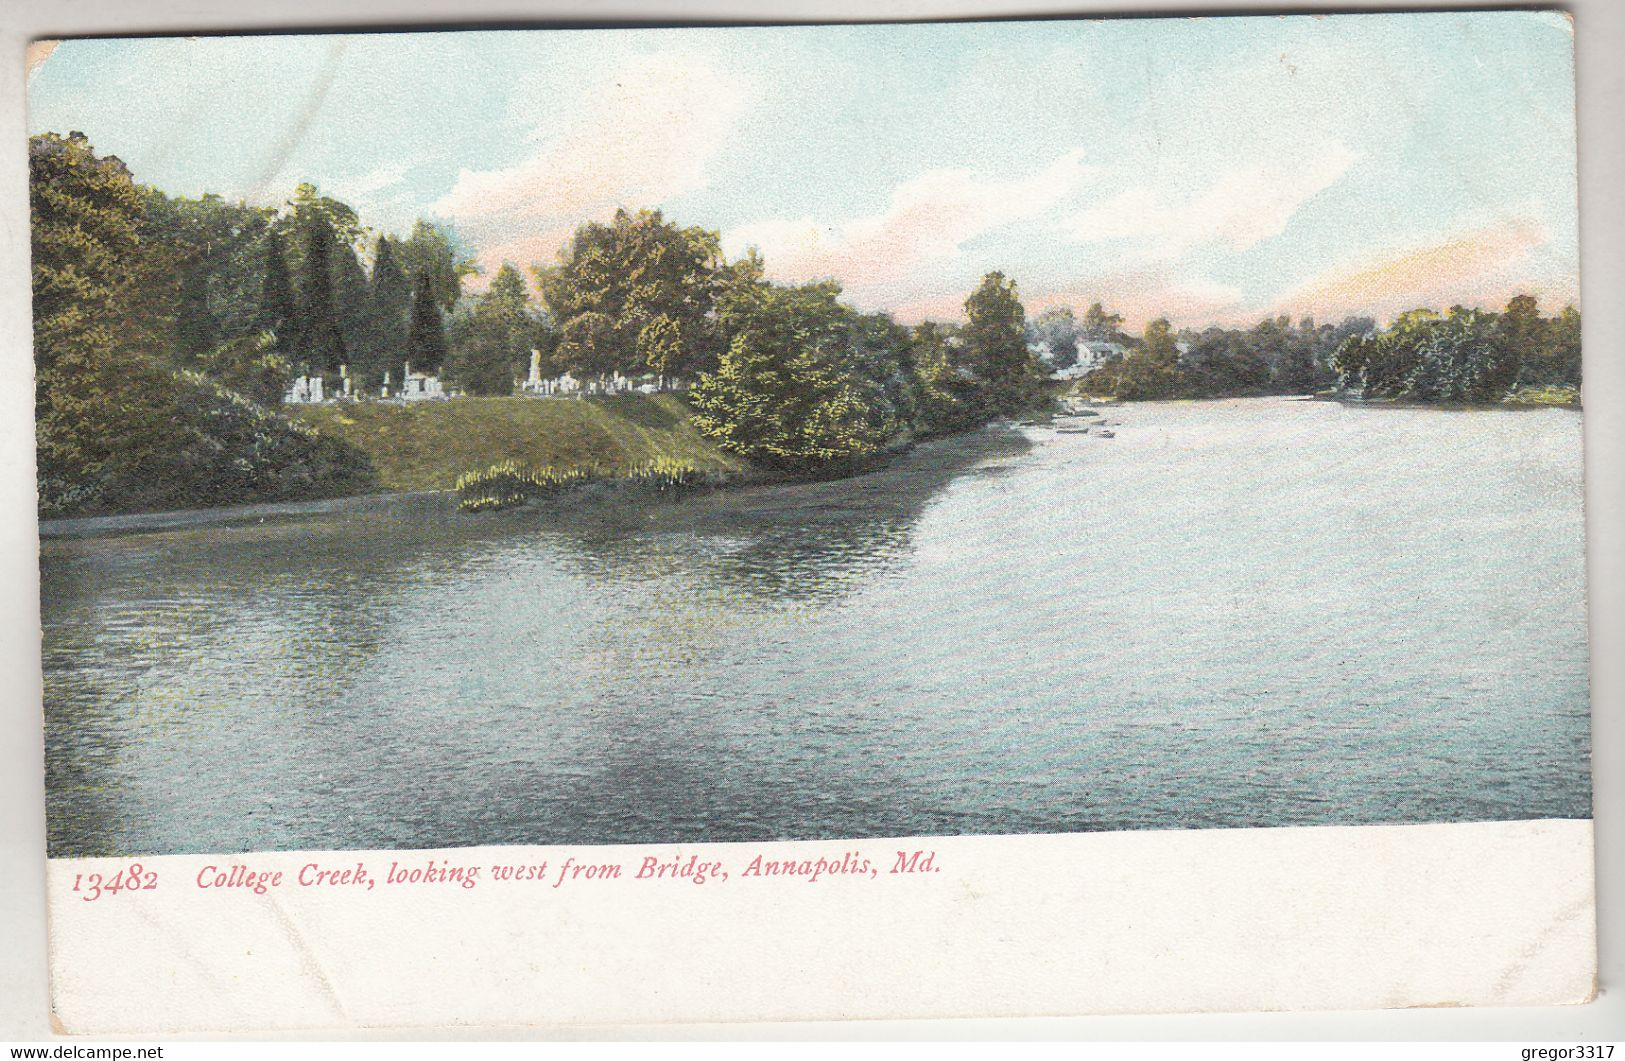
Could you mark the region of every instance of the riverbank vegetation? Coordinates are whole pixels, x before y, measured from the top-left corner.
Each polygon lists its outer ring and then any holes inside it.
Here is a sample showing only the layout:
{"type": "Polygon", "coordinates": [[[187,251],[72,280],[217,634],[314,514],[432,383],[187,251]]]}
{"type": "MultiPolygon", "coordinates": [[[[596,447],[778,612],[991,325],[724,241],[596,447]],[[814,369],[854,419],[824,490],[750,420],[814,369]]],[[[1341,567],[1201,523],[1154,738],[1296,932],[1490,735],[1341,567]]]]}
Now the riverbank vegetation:
{"type": "MultiPolygon", "coordinates": [[[[1577,404],[1580,381],[1580,312],[1570,305],[1554,317],[1541,317],[1534,297],[1519,294],[1499,313],[1457,306],[1444,313],[1422,308],[1403,313],[1384,328],[1369,318],[1351,317],[1336,325],[1280,317],[1266,320],[1250,329],[1212,328],[1176,332],[1165,318],[1151,321],[1140,338],[1112,335],[1123,351],[1081,377],[1076,388],[1083,393],[1132,400],[1247,396],[1325,392],[1366,399],[1485,404],[1577,404]]],[[[1034,333],[1063,350],[1066,318],[1040,317],[1034,333]]]]}
{"type": "Polygon", "coordinates": [[[1358,317],[1334,326],[1275,317],[1249,329],[1182,330],[1155,319],[1136,337],[1097,302],[1079,318],[1060,306],[1028,319],[1013,279],[993,271],[965,299],[963,323],[923,322],[912,327],[847,304],[837,283],[774,284],[755,250],[728,261],[718,234],[639,209],[581,225],[552,265],[524,270],[509,262],[484,279],[452,227],[419,220],[405,236],[369,229],[350,206],[302,183],[280,207],[175,196],[139,184],[117,157],[97,155],[82,135],[41,134],[29,140],[40,512],[54,516],[323,497],[376,490],[452,489],[459,476],[511,460],[533,469],[595,469],[614,476],[662,459],[684,462],[710,475],[753,467],[809,479],[844,474],[913,442],[1044,409],[1052,396],[1051,371],[1088,363],[1079,391],[1132,399],[1310,392],[1335,388],[1364,397],[1444,401],[1556,401],[1579,385],[1579,315],[1571,309],[1545,319],[1525,295],[1498,314],[1466,309],[1406,313],[1386,328],[1358,317]],[[514,396],[532,366],[549,379],[637,381],[653,393],[563,401],[514,396]],[[409,364],[438,376],[457,401],[413,403],[378,400],[409,364]],[[349,400],[323,405],[282,405],[294,377],[314,377],[349,400]]]}
{"type": "Polygon", "coordinates": [[[676,461],[710,473],[736,474],[744,463],[700,435],[690,423],[690,408],[682,396],[629,394],[554,401],[512,397],[401,404],[378,402],[289,407],[290,418],[365,455],[376,472],[379,488],[394,491],[449,490],[456,488],[460,477],[506,461],[531,468],[592,469],[611,477],[657,461],[676,461]]]}
{"type": "Polygon", "coordinates": [[[482,292],[470,291],[474,262],[450,227],[419,221],[405,238],[368,230],[351,207],[302,183],[281,208],[177,197],[137,184],[120,159],[96,155],[84,136],[44,134],[30,139],[41,512],[64,515],[326,496],[369,489],[450,489],[458,475],[510,459],[539,468],[602,468],[609,474],[668,458],[719,471],[754,463],[795,475],[834,475],[918,437],[966,429],[1045,400],[1041,367],[1024,340],[1025,317],[1012,280],[991,273],[967,303],[967,326],[908,328],[845,304],[835,283],[771,284],[756,253],[728,262],[716,233],[670,223],[657,211],[617,211],[610,221],[582,224],[553,266],[532,269],[539,304],[519,268],[505,262],[482,292]],[[547,402],[509,397],[533,360],[550,376],[653,379],[655,390],[687,390],[692,400],[547,402]],[[373,400],[408,362],[436,374],[461,397],[453,413],[373,400]],[[282,407],[282,395],[295,376],[320,376],[327,390],[361,398],[332,405],[282,407]]]}
{"type": "Polygon", "coordinates": [[[728,473],[700,467],[686,461],[669,458],[658,458],[628,468],[608,469],[598,466],[557,468],[552,466],[536,468],[514,461],[500,462],[482,471],[464,474],[456,483],[460,510],[469,513],[510,508],[532,500],[555,497],[596,484],[607,483],[619,488],[640,488],[666,493],[722,484],[734,477],[728,473]]]}

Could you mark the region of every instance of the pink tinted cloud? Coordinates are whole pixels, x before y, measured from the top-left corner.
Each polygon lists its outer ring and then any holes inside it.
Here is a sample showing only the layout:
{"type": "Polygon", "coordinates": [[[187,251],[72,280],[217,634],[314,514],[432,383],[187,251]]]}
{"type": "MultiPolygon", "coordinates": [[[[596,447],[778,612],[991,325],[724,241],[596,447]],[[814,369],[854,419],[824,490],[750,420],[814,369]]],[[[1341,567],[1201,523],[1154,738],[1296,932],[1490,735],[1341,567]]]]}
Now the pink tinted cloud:
{"type": "MultiPolygon", "coordinates": [[[[1150,320],[1165,316],[1176,325],[1202,326],[1208,323],[1239,323],[1248,317],[1241,309],[1242,294],[1234,288],[1201,279],[1184,280],[1159,270],[1144,270],[1093,277],[1078,284],[1020,291],[1029,318],[1051,307],[1070,306],[1080,315],[1092,302],[1100,302],[1107,311],[1122,314],[1127,331],[1137,332],[1150,320]]],[[[921,320],[962,321],[967,291],[918,298],[899,306],[893,315],[901,322],[913,324],[921,320]]]]}
{"type": "Polygon", "coordinates": [[[988,180],[964,168],[930,170],[896,186],[884,211],[840,222],[822,222],[812,219],[763,221],[726,232],[725,245],[735,254],[752,245],[762,251],[771,277],[788,283],[830,278],[838,280],[859,300],[888,304],[906,296],[920,274],[959,257],[964,243],[1002,226],[1042,214],[1077,192],[1093,171],[1080,150],[1069,151],[1033,174],[1011,180],[988,180]]]}
{"type": "Polygon", "coordinates": [[[1243,165],[1221,172],[1205,187],[1194,193],[1149,185],[1132,187],[1071,217],[1065,227],[1071,237],[1081,242],[1119,239],[1137,242],[1132,257],[1175,259],[1197,246],[1217,245],[1239,252],[1282,233],[1301,206],[1341,179],[1357,158],[1342,142],[1327,141],[1288,160],[1243,165]]]}
{"type": "Polygon", "coordinates": [[[1537,295],[1550,311],[1579,297],[1573,265],[1555,261],[1548,253],[1552,240],[1545,226],[1529,216],[1516,216],[1498,219],[1431,244],[1423,245],[1325,272],[1277,301],[1277,311],[1326,319],[1348,315],[1370,315],[1382,321],[1408,309],[1423,307],[1438,308],[1458,304],[1495,308],[1518,293],[1537,295]]]}
{"type": "Polygon", "coordinates": [[[733,129],[748,97],[745,85],[705,62],[663,53],[637,58],[599,85],[592,105],[558,134],[538,138],[536,151],[510,166],[480,171],[462,170],[450,191],[433,205],[434,212],[453,221],[481,250],[480,261],[489,273],[505,258],[525,265],[548,262],[576,225],[586,218],[604,218],[618,208],[652,207],[706,185],[708,162],[733,129]]]}

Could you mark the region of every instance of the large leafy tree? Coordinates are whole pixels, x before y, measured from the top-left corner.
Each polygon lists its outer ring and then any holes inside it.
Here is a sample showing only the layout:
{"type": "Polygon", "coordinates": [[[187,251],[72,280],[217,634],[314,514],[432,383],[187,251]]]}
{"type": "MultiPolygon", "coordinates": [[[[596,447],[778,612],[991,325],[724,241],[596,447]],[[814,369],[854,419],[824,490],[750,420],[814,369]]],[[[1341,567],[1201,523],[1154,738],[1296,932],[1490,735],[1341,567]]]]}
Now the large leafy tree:
{"type": "Polygon", "coordinates": [[[915,326],[909,337],[908,354],[916,384],[915,431],[922,435],[944,434],[968,429],[980,423],[980,409],[975,394],[975,380],[959,361],[957,331],[952,325],[926,321],[915,326]]]}
{"type": "Polygon", "coordinates": [[[839,288],[831,282],[794,287],[756,286],[732,299],[726,314],[732,340],[714,372],[703,375],[693,390],[695,427],[728,450],[767,465],[801,473],[816,473],[846,466],[873,454],[906,427],[898,409],[886,399],[886,381],[873,378],[865,369],[874,363],[865,349],[867,327],[862,315],[838,302],[839,288]]]}
{"type": "Polygon", "coordinates": [[[965,301],[967,321],[961,334],[964,364],[979,382],[978,399],[986,412],[995,415],[1009,415],[1020,411],[1035,401],[1041,390],[1044,375],[1042,367],[1027,345],[1024,307],[1019,299],[1015,282],[998,271],[986,275],[978,287],[965,301]]]}
{"type": "Polygon", "coordinates": [[[402,272],[416,283],[426,277],[427,286],[438,308],[445,314],[454,310],[462,294],[462,283],[465,278],[476,274],[478,270],[473,258],[450,226],[419,219],[414,225],[410,236],[395,247],[402,272]]]}
{"type": "Polygon", "coordinates": [[[531,350],[536,342],[539,323],[532,312],[529,295],[523,276],[512,264],[503,263],[487,291],[475,301],[472,310],[457,321],[451,335],[452,355],[449,372],[468,393],[487,395],[510,394],[515,377],[523,372],[531,350]]]}
{"type": "Polygon", "coordinates": [[[666,222],[659,211],[644,210],[633,213],[618,209],[609,225],[593,222],[579,227],[555,266],[538,272],[543,301],[561,333],[557,357],[563,367],[590,374],[618,371],[630,375],[649,371],[669,375],[687,376],[713,365],[722,341],[712,318],[725,277],[718,234],[666,222]]]}
{"type": "Polygon", "coordinates": [[[137,251],[142,199],[122,161],[113,156],[97,157],[83,134],[73,133],[66,138],[48,133],[29,139],[32,276],[35,350],[38,372],[48,374],[65,358],[85,359],[101,355],[112,343],[115,314],[132,278],[129,266],[137,251]]]}

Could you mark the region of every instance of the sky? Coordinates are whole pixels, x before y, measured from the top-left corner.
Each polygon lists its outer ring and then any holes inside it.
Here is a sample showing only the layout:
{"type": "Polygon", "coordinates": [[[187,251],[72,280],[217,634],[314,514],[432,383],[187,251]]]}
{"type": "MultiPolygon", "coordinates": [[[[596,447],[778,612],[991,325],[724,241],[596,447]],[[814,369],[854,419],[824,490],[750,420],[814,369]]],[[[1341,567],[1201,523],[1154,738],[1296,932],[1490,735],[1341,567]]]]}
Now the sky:
{"type": "Polygon", "coordinates": [[[774,280],[838,279],[851,303],[908,321],[961,318],[964,297],[992,269],[1015,278],[1028,311],[1101,301],[1137,327],[1159,315],[1179,325],[1246,324],[1281,313],[1330,320],[1460,303],[1496,307],[1525,290],[1551,311],[1578,300],[1573,43],[1569,20],[1554,12],[1454,12],[1429,14],[1186,18],[802,27],[468,32],[65,41],[29,77],[30,132],[82,130],[98,152],[122,157],[138,180],[172,194],[282,204],[302,180],[354,206],[370,228],[404,235],[418,216],[452,225],[489,277],[502,262],[548,265],[576,225],[642,206],[720,233],[730,257],[757,246],[774,280]]]}

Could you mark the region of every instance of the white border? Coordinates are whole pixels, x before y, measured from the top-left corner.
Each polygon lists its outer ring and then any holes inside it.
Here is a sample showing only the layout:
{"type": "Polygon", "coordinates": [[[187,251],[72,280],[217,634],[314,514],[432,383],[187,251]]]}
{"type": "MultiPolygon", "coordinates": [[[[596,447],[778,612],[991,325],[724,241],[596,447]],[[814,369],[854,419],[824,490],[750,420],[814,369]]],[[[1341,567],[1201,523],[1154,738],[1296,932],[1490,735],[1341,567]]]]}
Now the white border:
{"type": "MultiPolygon", "coordinates": [[[[42,765],[28,327],[26,173],[21,63],[24,43],[33,36],[417,24],[436,21],[516,23],[546,18],[603,21],[926,18],[1109,14],[1160,10],[1155,3],[1089,0],[1015,3],[1008,0],[802,0],[767,7],[741,0],[681,4],[625,0],[610,3],[422,0],[337,5],[330,0],[286,0],[272,7],[237,6],[226,0],[82,0],[70,6],[27,2],[3,26],[5,100],[0,119],[0,418],[0,576],[13,594],[0,618],[7,673],[0,733],[0,919],[7,945],[0,949],[0,1039],[46,1039],[42,765]]],[[[1625,770],[1620,600],[1622,527],[1620,454],[1625,452],[1621,405],[1625,329],[1617,293],[1624,289],[1625,215],[1621,101],[1625,99],[1625,7],[1612,0],[1587,0],[1566,5],[1576,15],[1580,82],[1582,273],[1586,320],[1586,416],[1596,767],[1598,884],[1602,998],[1588,1006],[1529,1010],[1422,1010],[1348,1014],[1193,1015],[1038,1021],[913,1022],[895,1024],[624,1028],[627,1035],[760,1037],[955,1036],[1122,1038],[1483,1038],[1531,1041],[1621,1038],[1625,1033],[1625,949],[1616,894],[1625,894],[1620,790],[1625,770]]],[[[1366,5],[1307,2],[1293,10],[1355,10],[1366,5]]],[[[1201,12],[1257,11],[1245,4],[1207,2],[1201,12]]],[[[1481,5],[1438,3],[1437,8],[1481,5]]]]}

